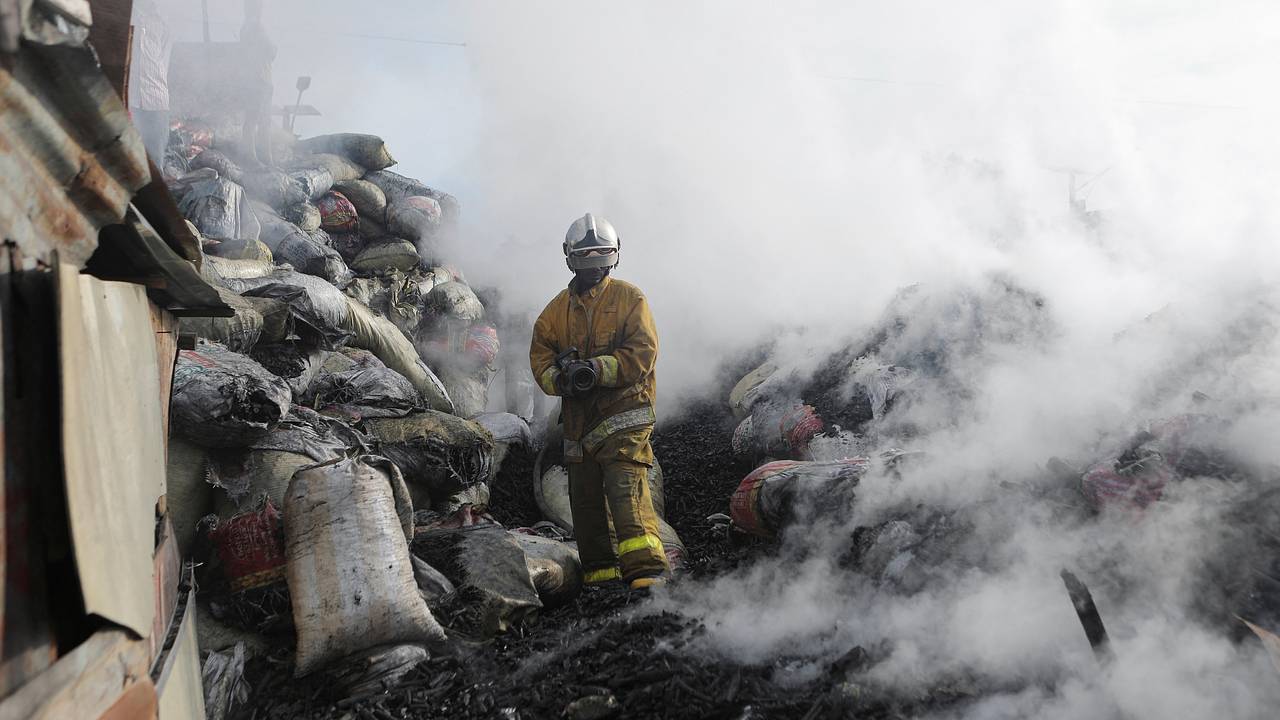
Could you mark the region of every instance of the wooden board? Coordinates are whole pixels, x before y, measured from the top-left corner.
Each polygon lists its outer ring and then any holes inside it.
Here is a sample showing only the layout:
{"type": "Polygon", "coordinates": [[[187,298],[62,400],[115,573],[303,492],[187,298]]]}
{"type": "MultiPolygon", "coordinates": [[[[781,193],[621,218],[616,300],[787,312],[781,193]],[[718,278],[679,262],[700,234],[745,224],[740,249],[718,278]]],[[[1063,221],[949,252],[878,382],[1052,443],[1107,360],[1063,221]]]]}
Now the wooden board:
{"type": "Polygon", "coordinates": [[[152,325],[155,336],[157,363],[159,367],[160,397],[164,438],[169,436],[169,412],[172,389],[173,373],[176,363],[178,351],[179,322],[176,316],[152,302],[150,306],[152,325]]]}
{"type": "Polygon", "coordinates": [[[132,48],[131,16],[133,4],[132,0],[92,0],[92,24],[90,28],[90,41],[97,52],[104,73],[121,98],[127,100],[129,68],[132,48]]]}
{"type": "Polygon", "coordinates": [[[201,666],[198,643],[196,594],[194,588],[188,595],[177,640],[164,662],[164,666],[157,682],[160,697],[159,704],[159,717],[163,720],[184,720],[188,718],[204,718],[205,713],[201,666]]]}
{"type": "MultiPolygon", "coordinates": [[[[4,649],[5,641],[6,596],[8,582],[9,556],[7,549],[13,541],[8,535],[8,487],[5,477],[5,441],[3,433],[4,426],[0,421],[0,649],[4,649]]],[[[4,680],[5,673],[0,671],[0,698],[7,694],[7,684],[4,680]]],[[[4,337],[3,329],[6,324],[3,318],[4,313],[0,311],[0,340],[4,337]]],[[[4,393],[0,391],[0,418],[4,418],[4,393]]],[[[4,371],[3,352],[0,352],[0,378],[5,377],[4,371]]],[[[17,537],[18,542],[26,541],[26,537],[17,537]]],[[[22,562],[25,566],[25,561],[15,557],[14,562],[22,562]]]]}
{"type": "Polygon", "coordinates": [[[158,712],[158,697],[156,687],[148,676],[129,686],[112,706],[97,719],[99,720],[156,720],[158,712]]]}
{"type": "Polygon", "coordinates": [[[146,290],[138,285],[102,281],[79,273],[73,265],[58,265],[59,355],[61,378],[63,465],[74,554],[86,612],[111,620],[144,637],[151,633],[155,610],[153,570],[155,504],[163,493],[165,466],[158,362],[146,290]]]}
{"type": "MultiPolygon", "coordinates": [[[[98,632],[0,703],[0,720],[64,720],[68,718],[98,718],[109,712],[124,698],[138,692],[132,687],[140,683],[152,685],[147,672],[148,650],[146,641],[131,640],[123,630],[114,628],[98,632]]],[[[154,685],[150,692],[154,698],[154,685]]]]}
{"type": "Polygon", "coordinates": [[[182,568],[182,560],[177,540],[171,523],[167,516],[163,521],[160,540],[157,546],[154,557],[155,597],[156,612],[149,638],[151,659],[153,663],[159,655],[172,623],[175,619],[174,615],[178,600],[182,568]]]}
{"type": "Polygon", "coordinates": [[[1280,635],[1270,631],[1241,618],[1239,618],[1242,622],[1252,630],[1262,643],[1275,669],[1280,673],[1280,635]]]}

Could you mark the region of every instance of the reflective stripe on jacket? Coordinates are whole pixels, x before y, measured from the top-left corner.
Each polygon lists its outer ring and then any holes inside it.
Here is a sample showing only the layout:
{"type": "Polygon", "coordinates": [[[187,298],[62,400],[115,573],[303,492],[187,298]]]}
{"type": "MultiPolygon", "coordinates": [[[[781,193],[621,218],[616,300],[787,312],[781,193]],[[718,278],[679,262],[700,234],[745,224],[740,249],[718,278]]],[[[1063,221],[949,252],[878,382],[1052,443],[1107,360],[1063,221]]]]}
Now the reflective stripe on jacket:
{"type": "MultiPolygon", "coordinates": [[[[578,348],[582,359],[599,360],[601,372],[597,388],[584,396],[563,399],[562,412],[566,441],[581,441],[606,420],[632,410],[653,408],[656,394],[655,366],[658,348],[657,333],[647,301],[638,288],[627,282],[607,277],[581,296],[564,289],[549,303],[535,322],[530,351],[530,367],[542,390],[550,395],[557,395],[555,358],[570,347],[578,348]]],[[[652,450],[637,447],[628,453],[644,456],[630,458],[648,464],[652,464],[652,450]]]]}

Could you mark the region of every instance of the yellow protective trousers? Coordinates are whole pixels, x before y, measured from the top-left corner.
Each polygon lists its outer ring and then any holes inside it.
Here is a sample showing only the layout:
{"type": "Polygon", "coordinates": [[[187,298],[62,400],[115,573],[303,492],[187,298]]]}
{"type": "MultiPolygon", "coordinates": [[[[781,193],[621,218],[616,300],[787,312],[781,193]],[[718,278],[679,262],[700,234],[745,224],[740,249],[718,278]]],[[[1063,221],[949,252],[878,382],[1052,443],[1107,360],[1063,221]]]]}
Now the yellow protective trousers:
{"type": "Polygon", "coordinates": [[[668,567],[647,480],[650,467],[633,459],[641,449],[648,450],[647,456],[652,457],[649,445],[652,425],[614,433],[595,449],[586,449],[580,462],[568,462],[569,486],[574,528],[586,584],[596,584],[620,578],[629,581],[635,577],[668,571],[668,567]]]}

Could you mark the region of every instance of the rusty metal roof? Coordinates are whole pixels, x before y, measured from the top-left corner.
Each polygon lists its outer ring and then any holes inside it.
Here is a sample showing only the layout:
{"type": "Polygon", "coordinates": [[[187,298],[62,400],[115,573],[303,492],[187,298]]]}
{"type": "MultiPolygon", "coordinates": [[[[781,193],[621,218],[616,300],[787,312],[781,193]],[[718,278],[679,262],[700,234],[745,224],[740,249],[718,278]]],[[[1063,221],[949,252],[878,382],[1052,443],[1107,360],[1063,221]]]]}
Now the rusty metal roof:
{"type": "Polygon", "coordinates": [[[222,315],[230,311],[195,270],[186,273],[172,263],[180,258],[199,263],[199,250],[162,183],[153,180],[146,152],[124,104],[87,45],[90,5],[84,0],[0,0],[0,48],[17,47],[0,65],[0,216],[4,221],[4,241],[19,267],[53,266],[56,259],[83,268],[98,247],[102,228],[123,223],[130,202],[137,196],[138,208],[174,253],[142,252],[130,254],[135,267],[142,256],[153,259],[143,270],[167,276],[171,298],[185,313],[222,315]],[[14,14],[25,5],[29,7],[14,24],[14,14]],[[192,286],[184,290],[172,284],[178,281],[192,286]]]}
{"type": "Polygon", "coordinates": [[[203,279],[193,264],[180,257],[163,241],[155,227],[133,206],[127,214],[124,223],[105,226],[101,234],[99,249],[88,262],[85,271],[103,279],[122,280],[146,285],[151,299],[177,316],[230,317],[235,312],[222,301],[216,290],[203,279]]]}
{"type": "Polygon", "coordinates": [[[22,39],[7,68],[0,67],[0,217],[7,218],[6,241],[14,245],[25,263],[51,263],[54,251],[65,261],[82,266],[96,247],[98,230],[107,223],[119,222],[132,195],[150,180],[145,151],[123,104],[101,71],[92,51],[83,44],[88,31],[59,10],[60,6],[76,7],[77,3],[40,0],[22,18],[22,39]]]}

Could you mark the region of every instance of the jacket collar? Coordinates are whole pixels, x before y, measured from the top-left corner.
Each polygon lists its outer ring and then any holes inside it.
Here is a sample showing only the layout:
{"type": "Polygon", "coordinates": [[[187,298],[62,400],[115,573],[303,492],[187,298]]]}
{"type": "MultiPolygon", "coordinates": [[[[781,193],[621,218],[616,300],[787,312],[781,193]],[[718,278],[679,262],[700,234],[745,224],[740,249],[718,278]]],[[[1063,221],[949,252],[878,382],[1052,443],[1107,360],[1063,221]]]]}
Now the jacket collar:
{"type": "Polygon", "coordinates": [[[583,300],[592,300],[600,296],[611,282],[611,277],[606,275],[601,281],[581,295],[576,292],[574,285],[576,277],[570,281],[568,288],[572,297],[578,297],[583,300]]]}

